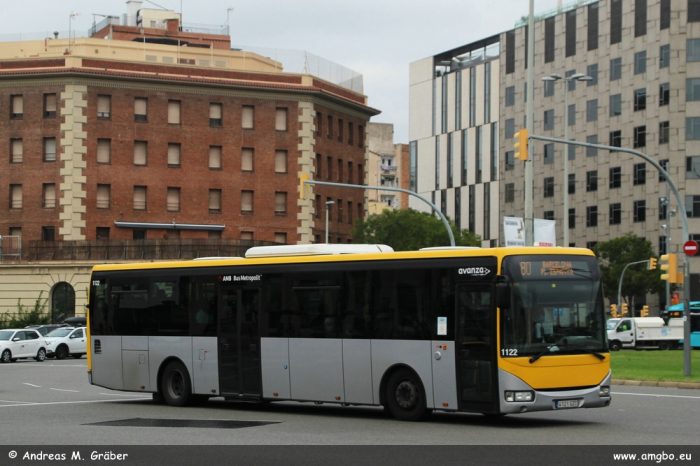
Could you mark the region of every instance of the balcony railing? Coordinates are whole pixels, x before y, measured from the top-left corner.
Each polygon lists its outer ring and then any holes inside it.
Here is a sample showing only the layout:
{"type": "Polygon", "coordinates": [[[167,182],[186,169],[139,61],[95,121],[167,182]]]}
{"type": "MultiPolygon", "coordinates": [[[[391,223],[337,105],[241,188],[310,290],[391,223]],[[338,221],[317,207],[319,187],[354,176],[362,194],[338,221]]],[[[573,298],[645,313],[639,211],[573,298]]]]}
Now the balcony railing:
{"type": "Polygon", "coordinates": [[[247,250],[252,247],[280,244],[267,241],[227,239],[174,239],[118,240],[49,241],[29,241],[29,246],[22,255],[21,249],[18,254],[3,256],[7,260],[16,260],[39,261],[56,261],[111,260],[115,261],[124,260],[136,261],[141,260],[185,260],[203,257],[244,257],[247,250]]]}

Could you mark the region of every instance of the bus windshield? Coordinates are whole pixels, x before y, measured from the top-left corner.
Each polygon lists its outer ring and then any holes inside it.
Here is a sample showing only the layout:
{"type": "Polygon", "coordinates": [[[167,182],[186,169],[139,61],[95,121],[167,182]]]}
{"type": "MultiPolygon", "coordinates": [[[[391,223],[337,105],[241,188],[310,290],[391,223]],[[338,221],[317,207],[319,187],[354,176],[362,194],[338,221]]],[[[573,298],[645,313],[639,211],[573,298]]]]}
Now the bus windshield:
{"type": "Polygon", "coordinates": [[[530,356],[536,359],[542,356],[607,352],[605,337],[605,317],[599,269],[595,258],[588,256],[556,256],[529,255],[504,258],[502,272],[510,279],[512,286],[512,300],[510,308],[502,311],[500,328],[501,336],[501,355],[505,357],[517,357],[530,356]]]}

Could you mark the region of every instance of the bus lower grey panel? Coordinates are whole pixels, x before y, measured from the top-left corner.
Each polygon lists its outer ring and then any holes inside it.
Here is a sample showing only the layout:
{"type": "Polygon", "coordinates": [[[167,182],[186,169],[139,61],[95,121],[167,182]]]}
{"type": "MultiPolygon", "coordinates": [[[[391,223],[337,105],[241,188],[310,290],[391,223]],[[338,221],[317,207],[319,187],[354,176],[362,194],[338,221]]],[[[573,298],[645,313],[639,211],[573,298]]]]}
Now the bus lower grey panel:
{"type": "Polygon", "coordinates": [[[122,336],[122,350],[141,351],[149,351],[149,336],[122,336]]]}
{"type": "Polygon", "coordinates": [[[118,390],[123,390],[122,365],[122,336],[91,336],[92,378],[92,383],[107,388],[118,390]],[[99,352],[94,351],[97,345],[99,352]],[[115,371],[114,368],[121,368],[115,371]]]}
{"type": "Polygon", "coordinates": [[[122,350],[122,357],[123,365],[122,369],[124,385],[122,389],[132,391],[140,391],[147,392],[151,391],[149,381],[148,351],[140,351],[122,350]]]}
{"type": "Polygon", "coordinates": [[[432,380],[434,391],[434,405],[436,409],[458,410],[457,386],[456,375],[455,350],[455,343],[446,341],[433,341],[431,346],[432,350],[432,380]]]}
{"type": "Polygon", "coordinates": [[[291,383],[291,398],[295,400],[307,400],[337,402],[345,402],[343,380],[343,351],[341,339],[315,339],[304,338],[289,340],[290,379],[291,383]]]}
{"type": "Polygon", "coordinates": [[[343,339],[343,369],[344,377],[345,399],[347,403],[370,404],[379,404],[379,400],[374,400],[372,393],[371,341],[358,339],[343,339]]]}
{"type": "Polygon", "coordinates": [[[172,356],[182,361],[186,367],[190,375],[191,381],[193,372],[192,367],[192,337],[155,337],[151,336],[149,339],[149,360],[150,384],[154,391],[158,384],[158,371],[165,359],[172,356]]]}
{"type": "Polygon", "coordinates": [[[289,356],[289,339],[285,338],[261,338],[262,383],[263,397],[271,399],[291,399],[290,385],[289,356]]]}
{"type": "Polygon", "coordinates": [[[192,346],[193,392],[196,394],[219,395],[218,353],[217,348],[217,337],[192,337],[192,346]]]}
{"type": "Polygon", "coordinates": [[[403,364],[413,369],[421,379],[426,393],[426,403],[428,408],[433,408],[432,363],[431,341],[384,340],[372,340],[372,375],[374,399],[379,400],[379,394],[381,380],[387,369],[397,364],[403,364]]]}

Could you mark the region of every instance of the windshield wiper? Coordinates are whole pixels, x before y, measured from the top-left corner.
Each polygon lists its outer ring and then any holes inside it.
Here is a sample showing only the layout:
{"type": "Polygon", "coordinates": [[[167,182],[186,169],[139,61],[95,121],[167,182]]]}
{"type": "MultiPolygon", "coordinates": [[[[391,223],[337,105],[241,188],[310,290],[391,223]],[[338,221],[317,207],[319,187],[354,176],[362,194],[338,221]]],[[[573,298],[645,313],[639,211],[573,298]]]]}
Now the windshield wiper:
{"type": "Polygon", "coordinates": [[[586,354],[590,354],[593,355],[602,361],[606,359],[606,357],[602,354],[596,351],[588,349],[584,349],[582,348],[577,350],[586,354]]]}
{"type": "Polygon", "coordinates": [[[546,354],[550,352],[551,348],[560,346],[564,346],[567,344],[552,344],[544,349],[543,351],[529,359],[529,363],[531,364],[535,362],[539,359],[546,354]]]}

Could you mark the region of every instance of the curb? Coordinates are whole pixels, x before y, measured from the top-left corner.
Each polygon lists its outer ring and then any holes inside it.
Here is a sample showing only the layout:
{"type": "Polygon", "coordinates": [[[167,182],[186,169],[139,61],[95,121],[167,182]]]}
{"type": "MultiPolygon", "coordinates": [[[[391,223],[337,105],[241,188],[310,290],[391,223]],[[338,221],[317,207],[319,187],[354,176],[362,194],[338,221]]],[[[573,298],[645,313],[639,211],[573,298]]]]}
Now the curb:
{"type": "Polygon", "coordinates": [[[641,381],[627,380],[613,379],[612,382],[613,385],[641,386],[661,387],[666,388],[694,389],[700,389],[700,383],[675,382],[653,381],[641,381]]]}

